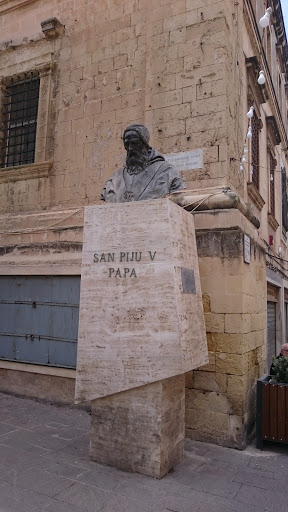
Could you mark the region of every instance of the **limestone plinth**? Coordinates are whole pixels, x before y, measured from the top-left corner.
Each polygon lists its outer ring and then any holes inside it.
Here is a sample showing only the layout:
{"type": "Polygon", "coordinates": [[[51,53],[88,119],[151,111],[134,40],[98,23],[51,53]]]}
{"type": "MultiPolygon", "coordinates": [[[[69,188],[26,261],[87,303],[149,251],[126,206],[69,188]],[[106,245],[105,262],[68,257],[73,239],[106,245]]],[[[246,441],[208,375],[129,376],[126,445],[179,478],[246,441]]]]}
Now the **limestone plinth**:
{"type": "Polygon", "coordinates": [[[184,447],[184,420],[185,398],[185,375],[175,377],[103,398],[91,402],[91,420],[90,457],[98,462],[111,465],[123,470],[142,473],[157,478],[161,478],[182,459],[184,447]]]}
{"type": "Polygon", "coordinates": [[[195,237],[193,216],[167,199],[100,205],[85,208],[84,237],[81,286],[76,387],[76,403],[93,400],[179,375],[207,363],[207,349],[203,309],[195,237]]]}

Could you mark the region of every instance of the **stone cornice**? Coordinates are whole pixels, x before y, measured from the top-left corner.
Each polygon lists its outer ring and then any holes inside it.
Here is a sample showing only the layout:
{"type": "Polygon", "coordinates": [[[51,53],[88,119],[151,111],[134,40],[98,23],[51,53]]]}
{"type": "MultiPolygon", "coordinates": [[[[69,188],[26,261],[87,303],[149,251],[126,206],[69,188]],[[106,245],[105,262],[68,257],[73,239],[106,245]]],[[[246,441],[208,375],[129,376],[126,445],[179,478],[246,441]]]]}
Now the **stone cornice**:
{"type": "Polygon", "coordinates": [[[52,162],[48,161],[43,162],[35,163],[32,164],[2,168],[0,170],[0,184],[3,183],[14,182],[24,180],[35,179],[39,178],[48,177],[50,170],[52,166],[52,162]]]}
{"type": "Polygon", "coordinates": [[[276,232],[277,228],[278,230],[279,225],[278,221],[276,219],[273,214],[269,213],[268,214],[268,222],[272,229],[276,232]]]}
{"type": "Polygon", "coordinates": [[[258,190],[252,182],[248,182],[250,183],[247,183],[247,189],[248,195],[258,209],[261,211],[265,203],[265,202],[258,190]]]}
{"type": "Polygon", "coordinates": [[[9,12],[17,9],[32,3],[34,3],[39,0],[0,0],[0,15],[5,14],[9,12]]]}

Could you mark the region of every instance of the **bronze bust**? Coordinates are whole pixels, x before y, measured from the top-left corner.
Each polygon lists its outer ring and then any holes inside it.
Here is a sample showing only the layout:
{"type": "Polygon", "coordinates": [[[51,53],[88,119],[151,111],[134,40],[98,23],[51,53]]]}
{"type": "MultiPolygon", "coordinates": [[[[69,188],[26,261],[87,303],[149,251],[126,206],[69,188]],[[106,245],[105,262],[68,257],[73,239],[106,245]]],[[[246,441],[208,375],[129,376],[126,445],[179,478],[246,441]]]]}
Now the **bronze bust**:
{"type": "Polygon", "coordinates": [[[124,146],[127,153],[125,165],[112,174],[112,175],[105,184],[101,194],[101,199],[107,202],[115,203],[160,198],[177,191],[184,189],[185,186],[177,171],[159,152],[149,145],[149,139],[150,137],[148,129],[142,124],[132,124],[125,129],[123,135],[124,146]]]}

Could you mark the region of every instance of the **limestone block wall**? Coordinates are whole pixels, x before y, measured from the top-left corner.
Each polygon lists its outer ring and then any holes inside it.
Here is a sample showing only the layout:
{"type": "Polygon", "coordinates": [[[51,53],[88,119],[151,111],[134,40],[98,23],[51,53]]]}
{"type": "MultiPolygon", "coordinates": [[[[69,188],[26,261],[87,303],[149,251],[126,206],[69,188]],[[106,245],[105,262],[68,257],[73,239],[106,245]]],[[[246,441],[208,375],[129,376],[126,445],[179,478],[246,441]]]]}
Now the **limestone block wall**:
{"type": "Polygon", "coordinates": [[[60,2],[53,0],[18,2],[17,7],[12,1],[0,3],[0,69],[5,70],[5,76],[13,76],[21,71],[28,71],[44,62],[51,65],[51,82],[46,90],[45,101],[49,105],[48,130],[39,122],[41,145],[46,132],[49,136],[45,158],[53,163],[48,176],[18,177],[12,181],[7,171],[7,179],[0,186],[2,212],[19,212],[70,207],[98,203],[102,186],[111,173],[124,162],[124,152],[121,137],[124,128],[131,122],[144,122],[150,129],[152,142],[161,152],[168,153],[202,148],[204,157],[203,169],[183,172],[183,177],[189,187],[201,187],[227,184],[227,140],[229,113],[227,94],[231,79],[229,69],[233,57],[230,43],[233,33],[233,17],[234,7],[229,0],[184,0],[155,2],[151,0],[115,0],[91,2],[80,0],[60,2]],[[57,17],[64,27],[64,33],[54,40],[46,40],[41,30],[40,22],[52,16],[57,17]]]}
{"type": "Polygon", "coordinates": [[[243,262],[243,243],[244,225],[229,228],[199,229],[197,233],[197,245],[206,324],[209,358],[209,364],[187,375],[186,390],[186,435],[192,439],[205,440],[228,446],[243,448],[249,436],[255,419],[255,383],[259,375],[263,373],[266,354],[266,302],[265,257],[259,245],[251,238],[251,264],[243,262]]]}
{"type": "Polygon", "coordinates": [[[243,230],[238,227],[227,229],[202,229],[197,232],[197,242],[209,354],[209,364],[187,375],[186,390],[186,436],[194,439],[211,441],[227,446],[244,447],[255,419],[255,381],[264,370],[265,349],[266,309],[265,257],[259,245],[252,241],[251,264],[243,263],[243,230]]]}

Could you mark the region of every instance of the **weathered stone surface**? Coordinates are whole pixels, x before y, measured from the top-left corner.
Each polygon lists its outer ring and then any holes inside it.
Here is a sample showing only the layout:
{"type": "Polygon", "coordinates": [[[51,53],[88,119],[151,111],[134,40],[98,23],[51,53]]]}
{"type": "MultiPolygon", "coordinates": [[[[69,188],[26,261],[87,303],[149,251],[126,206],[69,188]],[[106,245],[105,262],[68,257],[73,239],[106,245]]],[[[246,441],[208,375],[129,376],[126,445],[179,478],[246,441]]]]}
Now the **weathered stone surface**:
{"type": "Polygon", "coordinates": [[[182,460],[184,445],[185,384],[185,375],[175,377],[103,398],[91,402],[91,424],[90,457],[98,462],[115,466],[122,470],[138,472],[157,478],[161,478],[174,466],[182,460]]]}
{"type": "Polygon", "coordinates": [[[85,218],[82,275],[81,287],[76,388],[76,402],[94,399],[185,373],[208,362],[203,308],[195,240],[193,217],[188,213],[167,199],[118,204],[109,204],[86,208],[85,218]],[[181,267],[194,272],[195,293],[183,293],[181,267]]]}

